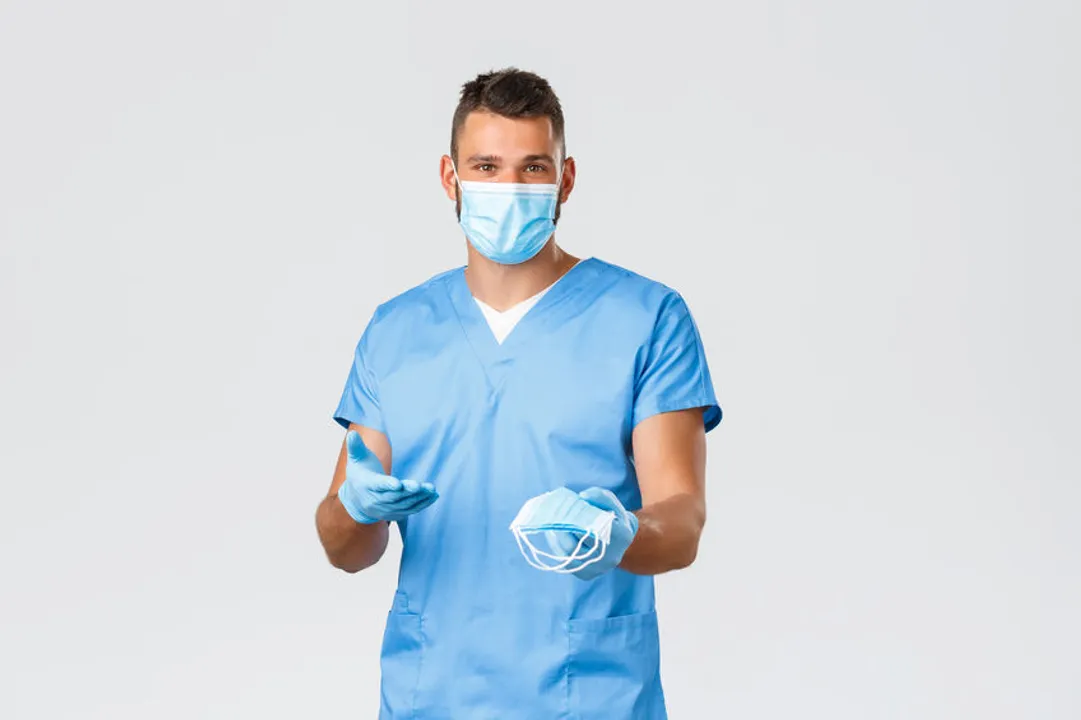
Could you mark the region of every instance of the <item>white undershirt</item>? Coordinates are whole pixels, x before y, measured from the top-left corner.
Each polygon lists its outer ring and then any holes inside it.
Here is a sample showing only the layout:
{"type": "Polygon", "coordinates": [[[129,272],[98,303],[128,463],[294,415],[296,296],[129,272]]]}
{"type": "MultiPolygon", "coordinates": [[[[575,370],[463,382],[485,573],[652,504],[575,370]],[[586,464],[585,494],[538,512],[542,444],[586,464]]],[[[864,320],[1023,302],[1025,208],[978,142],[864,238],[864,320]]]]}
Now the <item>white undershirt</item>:
{"type": "Polygon", "coordinates": [[[556,282],[534,295],[501,312],[491,307],[475,297],[473,298],[482,312],[497,342],[501,344],[519,322],[555,284],[568,274],[564,273],[556,282]]]}

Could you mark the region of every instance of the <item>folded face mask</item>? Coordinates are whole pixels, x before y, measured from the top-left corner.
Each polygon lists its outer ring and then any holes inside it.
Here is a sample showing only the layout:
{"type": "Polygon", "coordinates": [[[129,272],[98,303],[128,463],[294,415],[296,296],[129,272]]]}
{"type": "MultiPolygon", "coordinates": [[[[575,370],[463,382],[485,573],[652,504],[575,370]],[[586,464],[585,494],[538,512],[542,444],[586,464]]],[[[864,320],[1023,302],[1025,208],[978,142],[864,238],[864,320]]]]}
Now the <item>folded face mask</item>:
{"type": "Polygon", "coordinates": [[[573,573],[603,558],[610,540],[615,513],[595,507],[564,486],[530,499],[522,507],[510,527],[526,560],[535,568],[549,572],[573,573]],[[539,535],[545,535],[551,549],[566,548],[571,554],[541,551],[535,545],[532,539],[539,535]]]}

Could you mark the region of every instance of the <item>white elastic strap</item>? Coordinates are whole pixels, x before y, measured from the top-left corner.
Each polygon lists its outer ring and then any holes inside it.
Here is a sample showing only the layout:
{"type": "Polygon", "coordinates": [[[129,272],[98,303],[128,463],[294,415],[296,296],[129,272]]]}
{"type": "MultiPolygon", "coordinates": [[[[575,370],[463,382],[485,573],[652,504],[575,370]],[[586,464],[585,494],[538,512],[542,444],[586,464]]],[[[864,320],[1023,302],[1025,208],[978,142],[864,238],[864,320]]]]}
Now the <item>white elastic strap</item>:
{"type": "Polygon", "coordinates": [[[452,170],[454,174],[455,178],[460,190],[462,190],[462,184],[457,172],[455,164],[452,159],[452,170]]]}
{"type": "Polygon", "coordinates": [[[540,556],[554,560],[560,561],[560,565],[565,565],[576,560],[583,560],[589,558],[595,551],[598,546],[606,545],[606,543],[594,533],[590,532],[585,533],[569,556],[558,555],[540,550],[528,539],[527,535],[554,532],[560,532],[549,530],[540,530],[536,531],[521,531],[523,541],[526,543],[534,557],[540,556]],[[591,536],[595,538],[595,542],[585,553],[579,554],[583,545],[591,536]]]}
{"type": "Polygon", "coordinates": [[[557,565],[550,565],[540,561],[536,556],[541,555],[555,559],[560,559],[560,557],[539,551],[527,538],[519,537],[519,547],[528,563],[539,570],[564,574],[572,573],[590,565],[602,558],[606,547],[599,541],[587,554],[580,556],[576,554],[562,559],[557,565]],[[529,553],[522,547],[529,547],[529,553]],[[589,556],[595,552],[594,557],[589,556]],[[580,564],[574,565],[578,560],[580,564]]]}
{"type": "Polygon", "coordinates": [[[526,535],[549,531],[540,530],[529,532],[516,527],[514,533],[522,555],[530,565],[540,570],[566,574],[576,572],[600,560],[605,554],[607,543],[591,530],[585,533],[579,541],[574,551],[568,556],[561,556],[538,550],[526,535]],[[583,554],[579,554],[583,545],[590,537],[594,538],[594,545],[583,554]],[[560,561],[555,565],[549,565],[542,562],[539,557],[544,557],[560,561]],[[580,560],[580,565],[570,566],[580,560]]]}

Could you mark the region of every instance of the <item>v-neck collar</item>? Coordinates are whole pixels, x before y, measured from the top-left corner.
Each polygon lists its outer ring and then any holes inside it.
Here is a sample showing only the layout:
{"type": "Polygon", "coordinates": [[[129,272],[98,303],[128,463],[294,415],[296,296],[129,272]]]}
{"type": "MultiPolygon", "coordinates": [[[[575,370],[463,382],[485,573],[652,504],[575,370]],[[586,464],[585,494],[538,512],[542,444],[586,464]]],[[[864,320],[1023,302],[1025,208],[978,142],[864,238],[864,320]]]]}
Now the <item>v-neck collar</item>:
{"type": "Polygon", "coordinates": [[[473,296],[473,300],[481,309],[486,318],[499,318],[511,316],[516,314],[522,317],[539,302],[540,299],[554,288],[566,275],[566,273],[553,283],[532,296],[513,305],[503,310],[497,310],[475,296],[473,296]]]}
{"type": "Polygon", "coordinates": [[[458,268],[447,276],[445,286],[467,339],[484,370],[493,392],[499,392],[505,379],[507,369],[511,366],[517,349],[536,338],[557,316],[556,309],[580,290],[583,282],[595,263],[595,258],[587,258],[580,261],[557,280],[539,300],[530,308],[506,337],[503,342],[499,343],[470,290],[465,277],[465,267],[458,268]]]}

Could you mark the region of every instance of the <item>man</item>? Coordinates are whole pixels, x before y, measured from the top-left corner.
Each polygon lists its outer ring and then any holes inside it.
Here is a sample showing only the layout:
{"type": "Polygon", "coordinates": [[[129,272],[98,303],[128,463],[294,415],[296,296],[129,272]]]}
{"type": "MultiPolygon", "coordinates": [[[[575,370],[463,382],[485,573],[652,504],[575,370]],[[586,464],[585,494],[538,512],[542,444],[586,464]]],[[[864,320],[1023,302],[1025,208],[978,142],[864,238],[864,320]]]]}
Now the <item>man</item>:
{"type": "Polygon", "coordinates": [[[659,644],[652,575],[688,566],[694,560],[704,521],[705,433],[721,421],[701,341],[688,309],[676,291],[596,259],[578,260],[555,243],[554,227],[575,183],[576,162],[566,155],[562,106],[546,81],[531,73],[510,69],[479,76],[464,86],[452,125],[450,154],[441,158],[441,181],[467,239],[468,264],[437,276],[380,306],[363,333],[334,419],[348,430],[328,496],[316,512],[319,536],[332,565],[352,573],[375,564],[386,550],[390,522],[397,523],[404,543],[398,585],[388,617],[382,648],[381,718],[512,719],[650,719],[667,717],[659,670],[659,644]]]}

